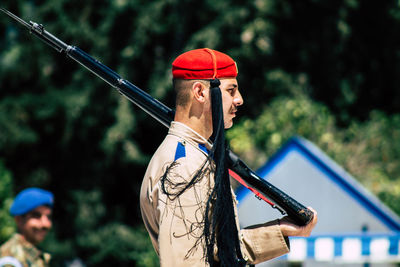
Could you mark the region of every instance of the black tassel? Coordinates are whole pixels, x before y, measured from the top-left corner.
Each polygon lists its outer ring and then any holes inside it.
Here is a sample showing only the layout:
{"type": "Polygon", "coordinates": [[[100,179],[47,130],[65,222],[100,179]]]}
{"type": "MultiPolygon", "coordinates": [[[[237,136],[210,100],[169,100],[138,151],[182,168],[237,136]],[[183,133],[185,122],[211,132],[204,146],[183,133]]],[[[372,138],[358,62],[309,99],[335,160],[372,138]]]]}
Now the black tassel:
{"type": "Polygon", "coordinates": [[[211,266],[217,265],[222,266],[244,266],[244,261],[241,254],[240,245],[236,223],[232,196],[228,170],[226,162],[226,150],[224,125],[222,103],[222,96],[219,88],[220,82],[218,79],[210,80],[210,86],[212,106],[213,133],[210,139],[213,143],[212,156],[215,163],[215,185],[213,190],[207,203],[206,214],[212,209],[211,218],[210,222],[207,215],[205,218],[205,227],[204,231],[206,243],[206,247],[207,259],[211,266]],[[217,264],[214,260],[214,251],[215,241],[217,246],[219,262],[217,264]]]}

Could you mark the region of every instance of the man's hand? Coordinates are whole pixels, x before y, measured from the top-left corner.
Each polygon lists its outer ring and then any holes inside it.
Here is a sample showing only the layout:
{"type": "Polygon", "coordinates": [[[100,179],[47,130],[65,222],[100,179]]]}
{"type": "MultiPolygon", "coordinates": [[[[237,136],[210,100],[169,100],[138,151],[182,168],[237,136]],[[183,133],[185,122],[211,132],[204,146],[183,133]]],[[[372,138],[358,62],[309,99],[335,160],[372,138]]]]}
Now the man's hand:
{"type": "Polygon", "coordinates": [[[281,231],[284,236],[299,236],[306,237],[310,236],[310,235],[318,220],[316,211],[310,207],[308,207],[314,214],[313,219],[310,223],[304,226],[299,226],[294,223],[289,217],[283,217],[280,221],[280,227],[281,231]]]}

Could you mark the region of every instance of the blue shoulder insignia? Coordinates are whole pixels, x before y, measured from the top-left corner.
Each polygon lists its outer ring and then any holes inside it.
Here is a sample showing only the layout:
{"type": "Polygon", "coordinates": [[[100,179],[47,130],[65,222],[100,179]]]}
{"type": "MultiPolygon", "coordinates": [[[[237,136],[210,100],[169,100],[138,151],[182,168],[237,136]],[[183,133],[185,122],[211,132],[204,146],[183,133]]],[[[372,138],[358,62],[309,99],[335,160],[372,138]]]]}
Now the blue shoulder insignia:
{"type": "Polygon", "coordinates": [[[207,154],[209,154],[209,152],[210,152],[204,144],[198,144],[198,147],[207,154]]]}
{"type": "Polygon", "coordinates": [[[174,161],[178,160],[179,158],[187,156],[186,155],[186,153],[185,146],[180,142],[179,141],[176,149],[174,161]]]}

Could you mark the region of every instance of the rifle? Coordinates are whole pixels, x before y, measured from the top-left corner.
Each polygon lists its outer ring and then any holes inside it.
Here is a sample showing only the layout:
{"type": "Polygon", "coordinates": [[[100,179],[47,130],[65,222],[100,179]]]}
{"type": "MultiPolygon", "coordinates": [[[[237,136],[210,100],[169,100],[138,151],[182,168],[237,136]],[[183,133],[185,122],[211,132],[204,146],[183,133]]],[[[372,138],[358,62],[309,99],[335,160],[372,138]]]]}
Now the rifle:
{"type": "MultiPolygon", "coordinates": [[[[7,10],[0,7],[0,10],[29,29],[30,32],[60,53],[64,53],[116,89],[129,100],[154,118],[169,129],[171,121],[174,119],[174,111],[145,92],[130,82],[120,77],[117,73],[82,50],[78,47],[69,45],[65,43],[50,33],[45,30],[43,25],[31,21],[28,23],[7,10]]],[[[287,214],[297,225],[306,225],[313,219],[313,212],[270,183],[260,177],[245,164],[239,157],[229,150],[228,164],[229,168],[229,172],[233,178],[250,190],[260,199],[264,200],[274,208],[278,209],[283,215],[287,214]]]]}

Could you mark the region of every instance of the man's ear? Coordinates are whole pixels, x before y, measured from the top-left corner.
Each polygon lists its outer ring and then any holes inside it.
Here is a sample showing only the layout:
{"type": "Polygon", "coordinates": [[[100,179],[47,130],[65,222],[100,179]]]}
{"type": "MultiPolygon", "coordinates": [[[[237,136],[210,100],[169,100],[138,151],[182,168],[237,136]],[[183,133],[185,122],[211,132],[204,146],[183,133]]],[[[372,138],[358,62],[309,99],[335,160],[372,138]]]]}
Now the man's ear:
{"type": "Polygon", "coordinates": [[[193,82],[192,89],[193,95],[194,97],[197,101],[202,103],[205,102],[206,98],[206,94],[205,92],[207,88],[206,87],[203,83],[199,82],[195,82],[194,84],[193,82]]]}

